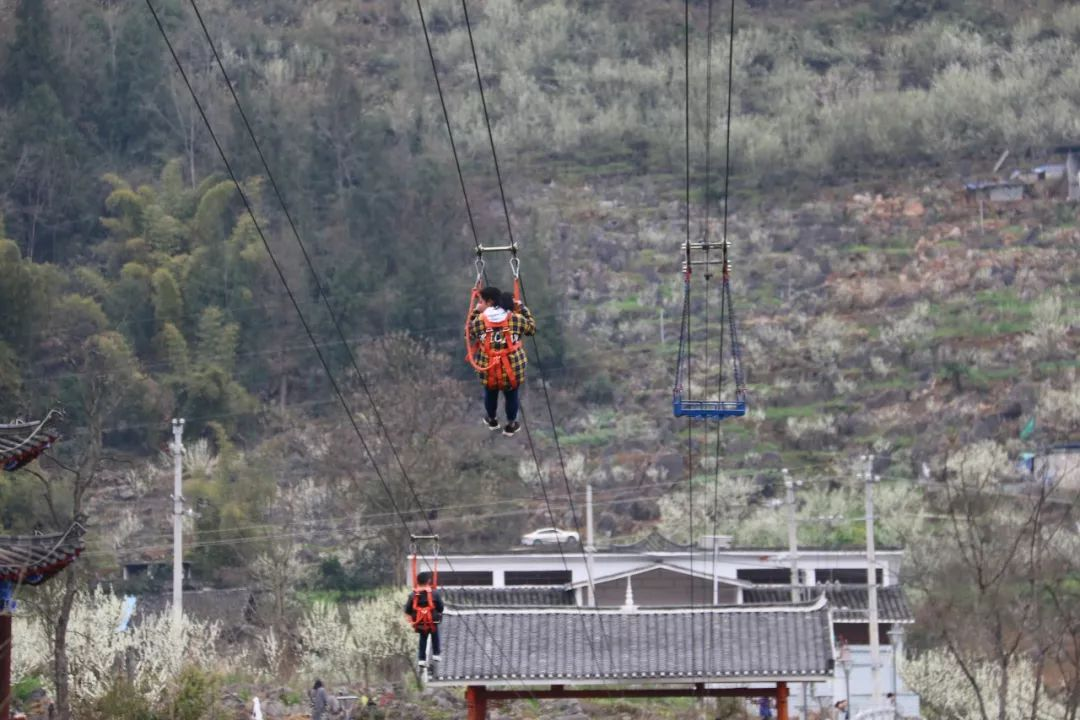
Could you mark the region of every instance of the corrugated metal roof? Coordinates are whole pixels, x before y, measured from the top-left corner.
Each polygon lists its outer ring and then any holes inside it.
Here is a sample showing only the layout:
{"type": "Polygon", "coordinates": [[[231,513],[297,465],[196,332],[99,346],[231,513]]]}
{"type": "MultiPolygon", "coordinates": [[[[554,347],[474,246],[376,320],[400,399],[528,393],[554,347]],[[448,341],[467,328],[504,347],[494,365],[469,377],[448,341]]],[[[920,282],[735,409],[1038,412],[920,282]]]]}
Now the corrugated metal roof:
{"type": "Polygon", "coordinates": [[[824,681],[831,678],[833,651],[830,613],[824,597],[812,604],[763,607],[736,606],[637,610],[615,609],[564,610],[555,608],[447,610],[442,621],[442,661],[430,681],[432,685],[606,684],[613,683],[764,682],[782,680],[824,681]]]}
{"type": "MultiPolygon", "coordinates": [[[[800,586],[796,588],[804,601],[824,593],[833,611],[833,617],[835,622],[868,622],[869,591],[867,585],[858,585],[832,583],[813,586],[800,586]]],[[[877,587],[879,621],[885,623],[912,623],[914,619],[902,587],[897,585],[877,587]]],[[[743,590],[743,601],[747,604],[774,604],[790,601],[791,585],[759,586],[743,590]]]]}
{"type": "Polygon", "coordinates": [[[545,606],[573,606],[575,602],[574,593],[565,586],[539,586],[535,587],[492,588],[488,587],[465,587],[441,588],[440,593],[445,603],[452,606],[467,607],[545,606]]]}

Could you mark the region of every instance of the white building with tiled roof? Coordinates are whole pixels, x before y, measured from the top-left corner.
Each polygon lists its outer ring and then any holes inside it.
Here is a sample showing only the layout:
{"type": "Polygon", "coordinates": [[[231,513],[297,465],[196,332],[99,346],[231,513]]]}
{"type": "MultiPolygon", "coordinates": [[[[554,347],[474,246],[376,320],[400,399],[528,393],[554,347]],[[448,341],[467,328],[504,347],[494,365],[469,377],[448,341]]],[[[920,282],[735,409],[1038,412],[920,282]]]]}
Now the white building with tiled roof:
{"type": "MultiPolygon", "coordinates": [[[[475,613],[485,606],[521,609],[528,604],[588,607],[590,585],[598,607],[617,614],[631,596],[635,611],[694,607],[703,610],[728,606],[764,607],[791,601],[791,557],[785,548],[731,548],[715,542],[712,547],[682,546],[654,533],[638,542],[599,548],[591,555],[578,545],[526,547],[504,552],[441,555],[438,574],[450,607],[475,613]]],[[[791,717],[802,717],[804,688],[808,710],[817,710],[821,703],[849,697],[854,710],[871,704],[868,595],[866,557],[863,549],[800,548],[797,559],[800,582],[794,593],[803,604],[823,598],[828,610],[833,644],[849,661],[847,675],[839,662],[829,674],[829,679],[792,685],[791,717]]],[[[918,717],[920,699],[906,688],[898,674],[893,682],[894,642],[902,642],[896,631],[914,621],[899,581],[904,551],[895,548],[876,551],[882,694],[896,691],[902,716],[918,717]]],[[[585,610],[580,616],[596,615],[597,610],[585,610]]]]}

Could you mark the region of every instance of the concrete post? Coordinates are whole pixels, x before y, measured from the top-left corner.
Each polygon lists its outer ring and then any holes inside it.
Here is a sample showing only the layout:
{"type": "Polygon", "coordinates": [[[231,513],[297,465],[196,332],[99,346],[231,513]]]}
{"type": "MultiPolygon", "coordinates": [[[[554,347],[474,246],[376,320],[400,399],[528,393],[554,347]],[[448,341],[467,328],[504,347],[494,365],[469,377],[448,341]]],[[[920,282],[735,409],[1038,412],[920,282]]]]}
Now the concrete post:
{"type": "Polygon", "coordinates": [[[586,556],[588,581],[587,590],[587,603],[589,607],[596,607],[594,579],[594,562],[593,560],[595,551],[594,536],[593,505],[593,496],[591,484],[587,484],[586,495],[586,556]]]}
{"type": "Polygon", "coordinates": [[[174,440],[171,447],[174,461],[173,518],[173,578],[172,618],[174,632],[178,632],[182,622],[182,592],[183,584],[182,539],[183,503],[182,488],[182,459],[183,447],[182,440],[184,424],[184,419],[172,419],[172,427],[174,440]]]}
{"type": "Polygon", "coordinates": [[[873,485],[876,479],[873,475],[872,469],[873,457],[866,457],[867,465],[865,484],[867,563],[868,601],[869,619],[869,641],[871,661],[872,687],[872,699],[873,707],[880,707],[882,702],[880,670],[880,650],[878,616],[874,527],[873,485]]]}

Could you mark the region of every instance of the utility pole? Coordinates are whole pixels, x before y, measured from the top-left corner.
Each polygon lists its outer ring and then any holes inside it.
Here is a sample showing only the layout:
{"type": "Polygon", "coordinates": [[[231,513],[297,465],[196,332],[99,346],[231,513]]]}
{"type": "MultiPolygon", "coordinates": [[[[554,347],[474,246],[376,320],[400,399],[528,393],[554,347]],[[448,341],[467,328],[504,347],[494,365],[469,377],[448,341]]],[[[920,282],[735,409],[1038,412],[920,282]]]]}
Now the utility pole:
{"type": "Polygon", "coordinates": [[[174,463],[173,518],[173,592],[172,615],[174,631],[179,631],[182,618],[182,592],[183,582],[182,537],[183,503],[182,488],[182,460],[183,446],[182,442],[183,430],[185,422],[183,418],[177,419],[173,418],[172,422],[173,440],[171,447],[174,463]]]}
{"type": "MultiPolygon", "coordinates": [[[[790,573],[791,595],[791,602],[797,602],[801,600],[798,564],[797,529],[796,518],[795,491],[795,482],[790,478],[788,469],[783,467],[782,472],[786,494],[788,537],[789,550],[791,569],[790,573]]],[[[808,683],[802,683],[803,709],[803,720],[808,716],[808,683]]]]}
{"type": "Polygon", "coordinates": [[[790,569],[791,598],[792,602],[800,602],[798,563],[797,535],[794,481],[790,478],[788,468],[782,469],[786,494],[788,539],[791,571],[790,569]]]}
{"type": "Polygon", "coordinates": [[[882,702],[881,690],[879,632],[878,616],[874,524],[873,484],[878,480],[873,474],[873,455],[862,458],[866,462],[865,483],[867,563],[868,600],[869,618],[869,632],[872,680],[872,699],[873,707],[880,707],[882,702]]]}
{"type": "Polygon", "coordinates": [[[585,546],[588,578],[587,595],[587,603],[589,607],[595,607],[596,605],[594,582],[593,561],[593,556],[595,551],[594,536],[593,507],[593,497],[591,484],[587,484],[586,491],[586,522],[587,526],[586,547],[585,546]]]}

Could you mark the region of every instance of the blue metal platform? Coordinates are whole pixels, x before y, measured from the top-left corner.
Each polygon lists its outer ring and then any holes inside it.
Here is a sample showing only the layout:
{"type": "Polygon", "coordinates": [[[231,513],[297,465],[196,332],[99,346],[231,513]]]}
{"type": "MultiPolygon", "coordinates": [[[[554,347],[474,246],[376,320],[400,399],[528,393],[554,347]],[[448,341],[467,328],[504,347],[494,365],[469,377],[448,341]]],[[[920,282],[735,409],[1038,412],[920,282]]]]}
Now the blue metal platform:
{"type": "Polygon", "coordinates": [[[690,417],[723,419],[729,417],[738,417],[745,416],[747,407],[745,400],[730,401],[684,400],[677,395],[672,402],[675,417],[690,417]]]}

